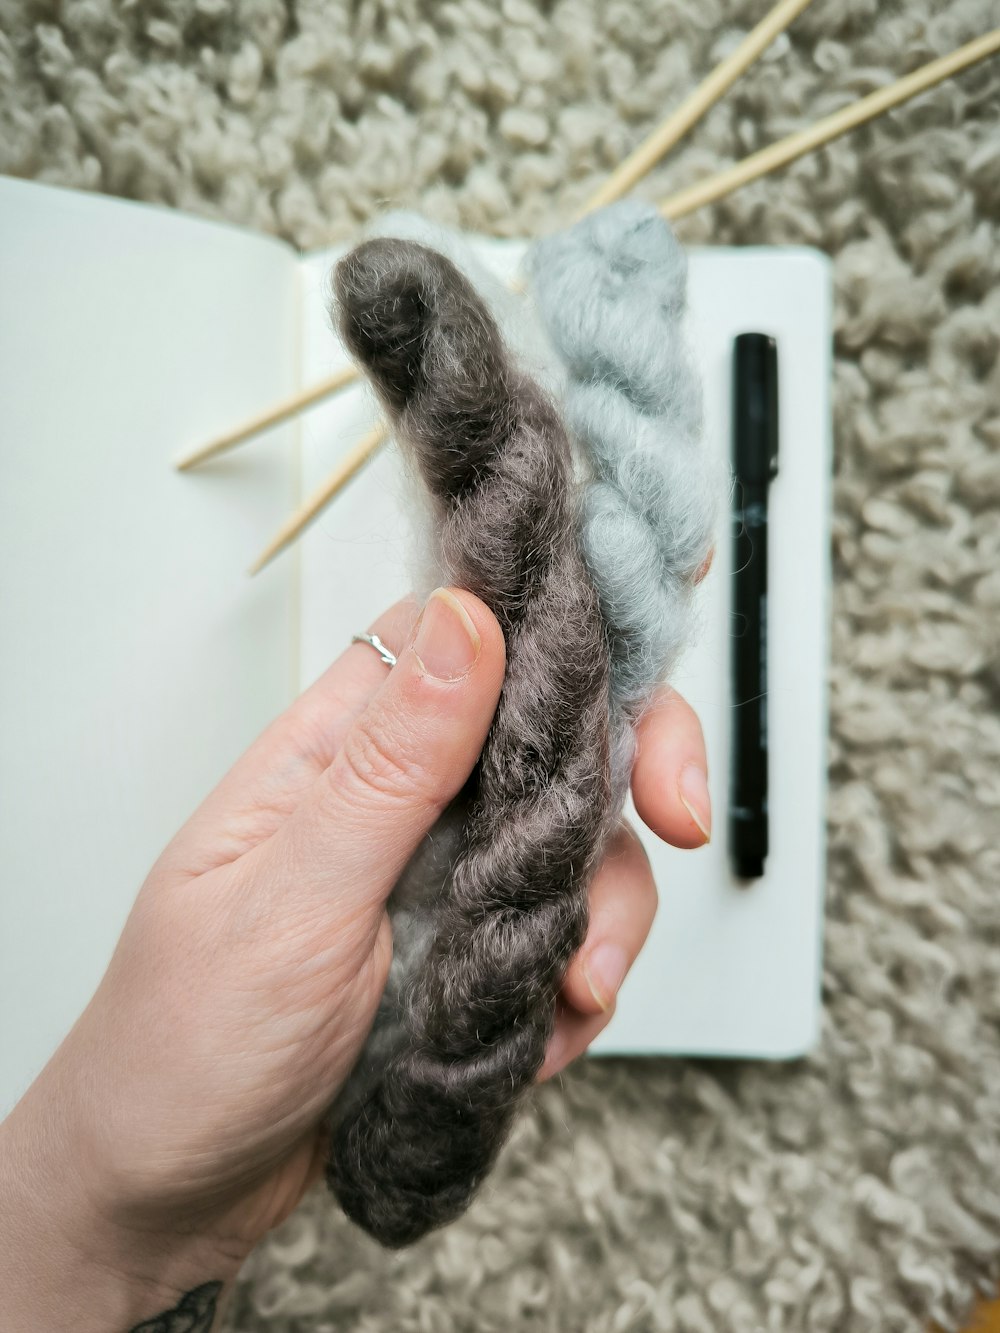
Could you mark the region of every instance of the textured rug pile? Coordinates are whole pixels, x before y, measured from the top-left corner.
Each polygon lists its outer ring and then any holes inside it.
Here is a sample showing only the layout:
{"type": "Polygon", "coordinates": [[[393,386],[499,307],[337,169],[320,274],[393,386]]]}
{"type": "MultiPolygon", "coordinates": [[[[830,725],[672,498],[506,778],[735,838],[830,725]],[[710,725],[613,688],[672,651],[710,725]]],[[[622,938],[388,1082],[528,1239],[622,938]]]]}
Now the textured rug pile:
{"type": "MultiPolygon", "coordinates": [[[[504,1330],[819,1333],[955,1328],[976,1294],[1000,1280],[1000,60],[995,60],[680,226],[688,242],[814,244],[836,259],[836,456],[829,880],[823,1042],[811,1058],[786,1067],[697,1062],[585,1063],[541,1094],[479,1202],[462,1223],[399,1256],[382,1253],[342,1221],[321,1191],[251,1261],[228,1317],[237,1333],[439,1333],[504,1330]]],[[[0,168],[12,174],[169,205],[279,234],[306,248],[346,237],[384,203],[418,206],[443,222],[504,234],[524,234],[567,218],[606,173],[736,42],[766,7],[748,0],[84,0],[0,1],[0,168]]],[[[873,89],[998,23],[997,0],[817,0],[642,189],[657,199],[873,89]]]]}

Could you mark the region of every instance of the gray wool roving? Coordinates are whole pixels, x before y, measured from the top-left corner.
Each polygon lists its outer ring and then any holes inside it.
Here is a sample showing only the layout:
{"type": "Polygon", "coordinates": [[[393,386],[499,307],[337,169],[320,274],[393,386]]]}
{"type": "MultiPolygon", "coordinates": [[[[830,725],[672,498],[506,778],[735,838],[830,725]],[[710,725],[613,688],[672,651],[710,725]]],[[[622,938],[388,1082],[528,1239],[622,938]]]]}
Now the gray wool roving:
{"type": "MultiPolygon", "coordinates": [[[[405,210],[392,210],[374,218],[365,229],[365,237],[388,237],[416,242],[444,255],[470,282],[496,322],[509,354],[551,398],[561,398],[567,375],[562,361],[554,350],[535,306],[523,289],[516,290],[482,261],[469,235],[436,222],[418,213],[405,210]]],[[[414,475],[413,459],[405,450],[401,458],[408,472],[408,570],[414,595],[423,598],[449,577],[441,565],[432,509],[428,512],[428,495],[419,474],[414,475]]]]}
{"type": "Polygon", "coordinates": [[[685,253],[656,209],[638,201],[624,201],[585,217],[573,227],[538,241],[528,254],[528,269],[542,320],[569,374],[564,403],[567,423],[589,460],[593,475],[584,492],[581,526],[584,557],[598,593],[612,649],[613,789],[624,792],[631,771],[633,723],[655,685],[662,681],[690,636],[691,598],[695,577],[712,550],[725,473],[701,446],[701,388],[684,336],[687,266],[685,253]]]}
{"type": "Polygon", "coordinates": [[[560,395],[566,378],[565,366],[554,350],[537,311],[524,292],[503,281],[480,257],[469,234],[438,223],[420,213],[404,210],[391,210],[372,219],[365,229],[365,237],[387,237],[412,241],[430,248],[446,257],[470,282],[496,322],[508,350],[537,383],[551,395],[560,395]]]}
{"type": "Polygon", "coordinates": [[[490,311],[469,282],[448,258],[413,241],[375,237],[340,260],[334,275],[337,320],[345,344],[367,374],[432,497],[439,564],[451,581],[480,595],[499,620],[508,650],[504,685],[482,755],[462,795],[446,815],[443,865],[435,829],[428,837],[433,851],[404,882],[403,917],[394,913],[394,939],[415,929],[419,942],[400,940],[412,975],[394,978],[374,1041],[360,1063],[361,1086],[348,1084],[345,1103],[333,1108],[327,1178],[347,1214],[385,1245],[407,1245],[464,1211],[505,1141],[519,1105],[543,1063],[564,971],[587,931],[587,884],[616,820],[609,780],[609,649],[597,598],[580,554],[570,445],[553,403],[510,357],[490,311]]]}

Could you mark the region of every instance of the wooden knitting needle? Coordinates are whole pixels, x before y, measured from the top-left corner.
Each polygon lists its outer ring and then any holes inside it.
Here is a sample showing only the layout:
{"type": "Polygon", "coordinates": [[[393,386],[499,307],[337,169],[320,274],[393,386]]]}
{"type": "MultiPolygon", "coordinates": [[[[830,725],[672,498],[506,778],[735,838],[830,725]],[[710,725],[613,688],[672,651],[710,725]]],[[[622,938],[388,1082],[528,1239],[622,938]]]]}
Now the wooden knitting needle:
{"type": "Polygon", "coordinates": [[[781,0],[744,39],[648,138],[621,163],[583,208],[581,216],[620,199],[660,161],[706,113],[774,40],[807,7],[811,0],[781,0]]]}
{"type": "Polygon", "coordinates": [[[298,392],[272,404],[268,409],[254,415],[224,434],[176,460],[175,467],[180,471],[185,471],[242,443],[253,436],[295,415],[310,406],[335,393],[358,378],[358,370],[352,365],[348,365],[329,378],[303,391],[298,392]]]}
{"type": "Polygon", "coordinates": [[[355,476],[383,444],[389,432],[385,422],[380,421],[339,461],[335,469],[289,517],[265,549],[252,564],[248,572],[252,575],[257,573],[297,538],[302,531],[316,518],[334,495],[355,476]]]}
{"type": "MultiPolygon", "coordinates": [[[[812,0],[780,0],[740,44],[706,79],[616,170],[582,208],[579,217],[622,197],[683,137],[767,47],[812,0]]],[[[350,366],[305,390],[290,396],[261,413],[251,416],[235,428],[180,458],[175,465],[180,471],[187,470],[245,441],[342,389],[360,377],[357,368],[350,366]]]]}
{"type": "Polygon", "coordinates": [[[818,121],[811,126],[753,154],[726,170],[675,194],[662,203],[660,210],[667,219],[674,220],[716,201],[751,182],[778,170],[795,160],[973,65],[1000,51],[1000,32],[998,28],[923,66],[901,79],[818,121]]]}

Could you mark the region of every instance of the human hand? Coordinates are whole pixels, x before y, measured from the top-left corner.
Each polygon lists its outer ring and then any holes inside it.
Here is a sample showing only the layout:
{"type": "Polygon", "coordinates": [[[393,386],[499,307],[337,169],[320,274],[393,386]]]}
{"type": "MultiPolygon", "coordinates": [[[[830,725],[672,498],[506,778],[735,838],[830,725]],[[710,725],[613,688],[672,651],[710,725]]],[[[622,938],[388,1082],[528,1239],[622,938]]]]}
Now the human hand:
{"type": "MultiPolygon", "coordinates": [[[[419,624],[413,603],[397,604],[373,628],[400,658],[391,672],[366,645],[354,645],[260,737],[166,848],[138,896],[108,971],[84,1015],[0,1132],[0,1182],[13,1249],[12,1288],[29,1301],[40,1250],[59,1254],[59,1282],[73,1281],[74,1329],[86,1328],[87,1290],[101,1313],[93,1327],[117,1326],[105,1313],[109,1272],[124,1280],[112,1315],[118,1326],[156,1314],[202,1282],[228,1280],[255,1243],[292,1210],[323,1165],[321,1120],[360,1052],[385,983],[392,947],[385,901],[410,856],[475,765],[497,703],[504,670],[503,637],[487,608],[468,592],[433,596],[419,624]]],[[[567,973],[543,1077],[549,1077],[582,1052],[611,1016],[618,987],[648,934],[657,899],[648,863],[635,835],[623,829],[592,884],[590,934],[567,973]]],[[[680,847],[700,846],[710,826],[703,740],[695,715],[677,695],[665,689],[642,724],[632,791],[640,817],[660,836],[680,847]],[[696,777],[686,808],[678,778],[689,767],[696,777]]]]}

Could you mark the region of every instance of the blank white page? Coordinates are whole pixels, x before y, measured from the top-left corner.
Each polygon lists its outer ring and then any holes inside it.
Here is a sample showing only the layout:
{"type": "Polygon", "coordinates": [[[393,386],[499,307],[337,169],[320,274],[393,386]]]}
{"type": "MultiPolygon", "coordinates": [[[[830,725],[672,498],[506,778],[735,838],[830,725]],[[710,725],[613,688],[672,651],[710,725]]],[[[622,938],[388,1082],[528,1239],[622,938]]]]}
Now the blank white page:
{"type": "Polygon", "coordinates": [[[296,499],[290,435],[270,437],[201,471],[179,476],[171,467],[174,455],[296,387],[299,271],[291,250],[264,238],[166,211],[9,180],[0,182],[0,1115],[16,1100],[83,1008],[101,974],[133,898],[164,844],[253,737],[291,697],[294,577],[287,560],[251,582],[245,567],[296,499]]]}
{"type": "MultiPolygon", "coordinates": [[[[702,636],[675,673],[674,682],[698,710],[706,733],[716,836],[710,846],[690,853],[667,847],[643,829],[662,901],[649,942],[622,990],[615,1018],[594,1048],[595,1053],[678,1053],[785,1058],[807,1051],[817,1035],[824,875],[826,692],[829,576],[831,311],[829,263],[820,253],[804,249],[694,250],[690,262],[691,327],[705,387],[706,447],[729,457],[732,339],[743,330],[769,332],[778,340],[781,420],[780,471],[769,502],[771,851],[764,879],[744,888],[731,878],[726,851],[726,810],[729,756],[730,523],[722,522],[714,566],[702,589],[702,636]]],[[[399,458],[388,448],[332,503],[304,540],[302,556],[302,683],[312,680],[379,611],[406,590],[409,522],[399,458]]],[[[367,391],[356,387],[311,412],[304,433],[304,482],[313,487],[373,418],[367,391]]],[[[307,259],[303,363],[307,383],[343,363],[326,314],[326,279],[336,251],[307,259]]],[[[503,276],[514,272],[523,247],[520,243],[483,241],[481,257],[503,276]]]]}

